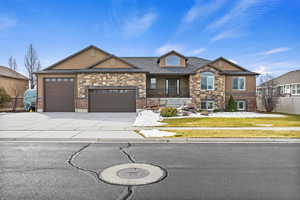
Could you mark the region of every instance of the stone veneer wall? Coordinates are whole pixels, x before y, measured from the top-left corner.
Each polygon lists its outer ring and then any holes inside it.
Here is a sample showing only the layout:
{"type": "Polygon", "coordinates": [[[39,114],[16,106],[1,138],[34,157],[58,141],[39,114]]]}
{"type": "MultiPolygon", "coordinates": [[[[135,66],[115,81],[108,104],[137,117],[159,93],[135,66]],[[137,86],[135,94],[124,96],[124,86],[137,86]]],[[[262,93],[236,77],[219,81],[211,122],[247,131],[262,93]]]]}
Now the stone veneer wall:
{"type": "Polygon", "coordinates": [[[134,86],[138,88],[137,93],[137,101],[136,99],[137,109],[145,107],[146,97],[146,74],[142,73],[88,73],[77,74],[77,96],[75,106],[77,112],[87,112],[88,106],[88,88],[91,86],[134,86]]]}
{"type": "Polygon", "coordinates": [[[195,75],[190,75],[189,81],[190,85],[190,96],[192,97],[192,101],[196,106],[200,108],[201,99],[202,100],[214,100],[216,109],[225,109],[225,76],[220,74],[217,70],[211,67],[205,67],[198,70],[197,70],[195,75]],[[215,89],[213,90],[201,90],[200,84],[201,80],[201,72],[211,72],[215,74],[215,89]]]}

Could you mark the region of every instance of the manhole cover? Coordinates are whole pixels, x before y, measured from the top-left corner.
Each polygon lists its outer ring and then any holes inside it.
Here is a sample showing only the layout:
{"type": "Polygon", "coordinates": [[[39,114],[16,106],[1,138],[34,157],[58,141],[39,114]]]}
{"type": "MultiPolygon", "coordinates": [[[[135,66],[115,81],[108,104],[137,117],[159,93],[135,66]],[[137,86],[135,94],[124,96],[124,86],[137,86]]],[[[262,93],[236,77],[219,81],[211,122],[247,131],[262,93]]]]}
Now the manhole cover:
{"type": "Polygon", "coordinates": [[[123,164],[110,167],[103,170],[100,175],[101,180],[108,183],[113,184],[130,186],[131,185],[142,185],[154,183],[162,180],[166,176],[166,172],[161,168],[160,167],[148,164],[138,163],[131,163],[129,164],[123,164]]]}

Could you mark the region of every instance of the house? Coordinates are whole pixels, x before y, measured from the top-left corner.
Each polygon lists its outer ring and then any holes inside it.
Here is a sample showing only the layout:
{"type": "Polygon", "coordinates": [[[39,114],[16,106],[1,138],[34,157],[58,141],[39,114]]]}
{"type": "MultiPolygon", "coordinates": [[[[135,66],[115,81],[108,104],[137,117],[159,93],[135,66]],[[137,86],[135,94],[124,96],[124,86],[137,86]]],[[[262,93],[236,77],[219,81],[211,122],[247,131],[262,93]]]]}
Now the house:
{"type": "Polygon", "coordinates": [[[0,67],[0,87],[5,89],[5,90],[11,98],[11,101],[0,108],[0,111],[8,111],[13,109],[22,110],[23,110],[23,96],[24,92],[28,89],[28,78],[21,74],[7,67],[1,66],[0,67]]]}
{"type": "Polygon", "coordinates": [[[281,112],[293,114],[300,114],[300,70],[294,70],[296,71],[291,71],[271,80],[268,81],[260,84],[257,88],[257,94],[258,110],[260,110],[264,111],[264,108],[262,102],[262,95],[266,92],[272,92],[273,99],[275,106],[274,112],[281,112]]]}
{"type": "Polygon", "coordinates": [[[60,61],[37,73],[38,103],[38,111],[54,112],[67,111],[74,112],[128,112],[135,111],[148,105],[173,106],[178,106],[192,103],[200,108],[204,110],[225,109],[229,96],[233,95],[238,104],[238,109],[242,111],[255,111],[256,107],[256,77],[257,73],[252,72],[222,57],[212,61],[206,59],[195,57],[187,57],[175,51],[171,51],[159,57],[118,57],[94,46],[90,46],[60,61]]]}

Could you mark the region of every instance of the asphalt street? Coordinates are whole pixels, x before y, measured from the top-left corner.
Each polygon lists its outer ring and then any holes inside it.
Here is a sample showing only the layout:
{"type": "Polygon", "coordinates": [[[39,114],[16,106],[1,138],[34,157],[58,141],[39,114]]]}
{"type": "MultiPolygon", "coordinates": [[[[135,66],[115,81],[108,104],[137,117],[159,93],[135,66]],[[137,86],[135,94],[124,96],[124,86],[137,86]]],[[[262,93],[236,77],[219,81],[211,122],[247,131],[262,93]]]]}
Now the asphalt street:
{"type": "Polygon", "coordinates": [[[252,143],[231,143],[167,144],[107,144],[95,143],[91,144],[83,143],[27,143],[15,142],[7,143],[1,142],[0,147],[0,200],[27,199],[37,200],[48,199],[63,199],[82,200],[86,199],[109,200],[124,199],[147,200],[167,200],[220,199],[239,200],[243,199],[300,200],[300,144],[252,143]],[[167,171],[167,177],[160,182],[148,185],[130,187],[106,184],[99,179],[99,173],[104,169],[119,164],[132,162],[153,164],[159,166],[167,171]]]}

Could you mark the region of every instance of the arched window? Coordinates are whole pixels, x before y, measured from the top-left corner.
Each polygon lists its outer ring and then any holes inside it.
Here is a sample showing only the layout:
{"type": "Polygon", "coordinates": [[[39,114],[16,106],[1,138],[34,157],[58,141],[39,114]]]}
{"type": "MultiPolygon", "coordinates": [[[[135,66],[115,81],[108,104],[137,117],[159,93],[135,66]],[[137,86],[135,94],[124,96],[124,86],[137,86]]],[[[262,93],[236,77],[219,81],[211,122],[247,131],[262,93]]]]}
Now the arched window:
{"type": "Polygon", "coordinates": [[[179,66],[180,64],[180,58],[178,56],[174,55],[169,55],[171,56],[167,56],[165,59],[167,67],[168,66],[179,66]]]}
{"type": "Polygon", "coordinates": [[[200,74],[201,80],[201,90],[214,90],[215,87],[214,86],[215,78],[213,73],[211,72],[203,72],[200,74]]]}

